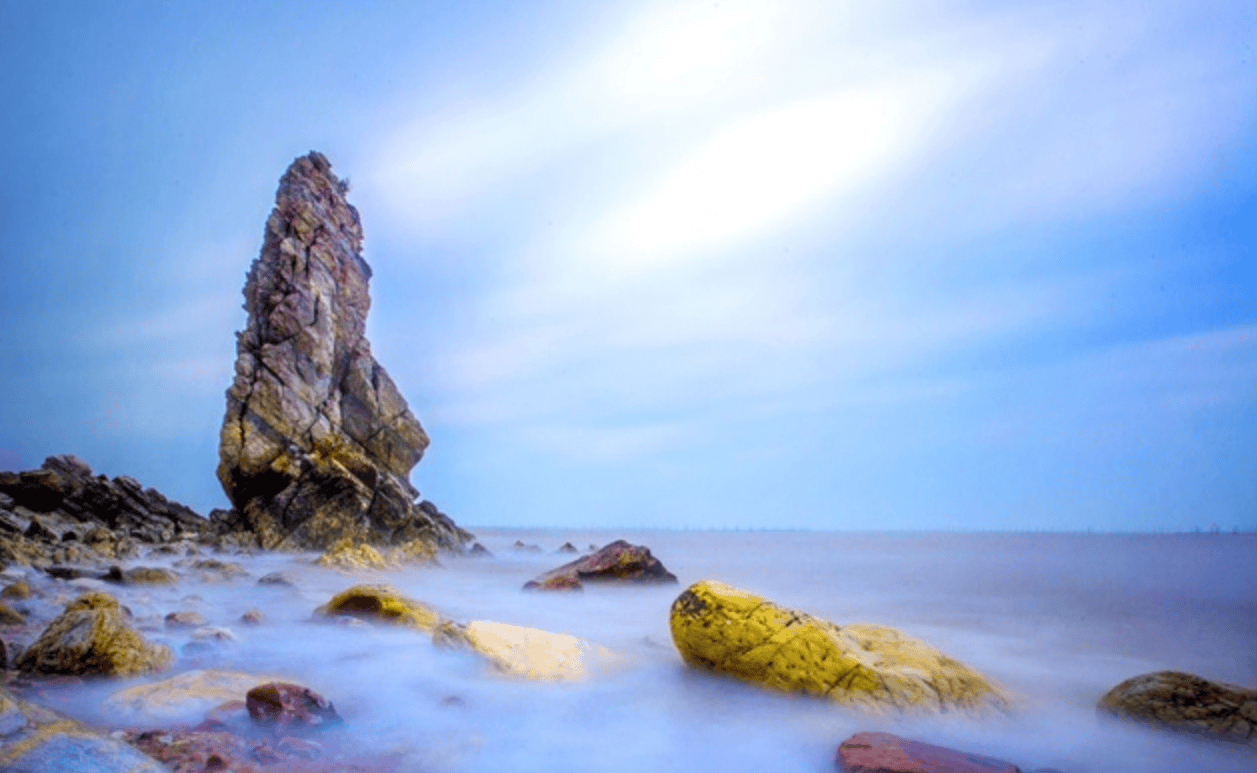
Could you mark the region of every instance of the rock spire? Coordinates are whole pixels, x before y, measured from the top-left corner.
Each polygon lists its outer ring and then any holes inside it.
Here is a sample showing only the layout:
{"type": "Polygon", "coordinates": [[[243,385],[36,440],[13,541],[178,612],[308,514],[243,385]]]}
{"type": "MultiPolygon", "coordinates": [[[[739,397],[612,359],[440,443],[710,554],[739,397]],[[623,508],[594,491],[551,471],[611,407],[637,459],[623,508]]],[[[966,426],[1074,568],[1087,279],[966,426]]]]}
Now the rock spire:
{"type": "Polygon", "coordinates": [[[263,548],[325,549],[346,538],[376,544],[395,544],[420,539],[442,549],[459,549],[470,536],[428,502],[417,503],[418,494],[407,478],[429,444],[428,436],[384,368],[374,358],[365,335],[371,271],[361,254],[363,234],[357,210],[346,201],[347,184],[337,179],[324,155],[313,152],[294,161],[280,181],[275,208],[267,220],[261,253],[251,266],[244,289],[247,324],[237,337],[237,358],[221,433],[218,477],[233,505],[231,513],[216,516],[218,530],[248,533],[263,548]]]}

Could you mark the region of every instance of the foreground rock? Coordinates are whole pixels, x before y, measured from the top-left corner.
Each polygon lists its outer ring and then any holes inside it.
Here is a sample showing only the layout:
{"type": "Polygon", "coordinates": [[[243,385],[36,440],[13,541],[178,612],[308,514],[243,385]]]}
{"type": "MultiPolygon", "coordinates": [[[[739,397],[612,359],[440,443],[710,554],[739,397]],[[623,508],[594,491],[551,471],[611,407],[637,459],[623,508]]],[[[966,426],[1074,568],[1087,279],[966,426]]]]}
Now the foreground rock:
{"type": "Polygon", "coordinates": [[[128,475],[110,479],[103,475],[95,475],[87,463],[71,454],[48,457],[39,469],[20,472],[0,472],[0,566],[15,564],[96,564],[137,555],[142,547],[205,536],[210,523],[183,504],[171,500],[128,475]]]}
{"type": "Polygon", "coordinates": [[[227,393],[227,408],[221,432],[218,477],[235,509],[216,518],[220,529],[245,533],[263,548],[326,549],[346,538],[358,543],[390,545],[420,539],[438,548],[458,550],[472,537],[427,502],[416,504],[418,493],[408,482],[409,472],[422,456],[430,440],[385,369],[373,358],[365,333],[371,271],[361,254],[363,235],[358,213],[345,199],[346,185],[337,179],[324,155],[312,153],[293,162],[282,178],[259,257],[252,264],[244,290],[247,324],[238,336],[235,378],[227,393]]]}
{"type": "Polygon", "coordinates": [[[1124,681],[1113,688],[1098,701],[1098,709],[1103,712],[1176,732],[1194,734],[1257,748],[1257,690],[1212,681],[1185,672],[1162,671],[1140,675],[1124,681]]]}
{"type": "Polygon", "coordinates": [[[306,687],[286,682],[270,682],[250,689],[246,696],[246,706],[250,717],[256,724],[273,730],[277,735],[323,729],[339,724],[342,720],[329,700],[306,687]]]}
{"type": "Polygon", "coordinates": [[[123,677],[163,670],[173,663],[173,653],[167,645],[150,643],[130,625],[127,613],[113,596],[101,591],[83,595],[66,606],[62,614],[53,620],[34,643],[22,653],[16,664],[17,669],[30,674],[123,677]]]}
{"type": "Polygon", "coordinates": [[[891,709],[931,712],[962,711],[979,714],[1006,708],[1007,702],[985,677],[927,644],[886,627],[862,624],[840,626],[800,612],[780,607],[765,599],[718,582],[702,581],[684,591],[672,605],[670,624],[675,645],[688,664],[726,673],[769,688],[816,695],[868,709],[891,709]]]}
{"type": "Polygon", "coordinates": [[[339,593],[326,604],[315,610],[316,617],[329,618],[351,618],[369,622],[408,626],[430,632],[446,621],[437,611],[426,605],[405,596],[391,586],[359,584],[339,593]]]}
{"type": "Polygon", "coordinates": [[[468,648],[486,657],[496,671],[508,676],[547,681],[584,681],[593,673],[614,667],[618,660],[612,651],[607,648],[570,635],[492,621],[476,620],[463,625],[447,623],[439,627],[434,634],[434,641],[440,646],[468,648]]]}
{"type": "Polygon", "coordinates": [[[618,540],[605,546],[591,555],[583,557],[538,576],[524,585],[525,590],[566,590],[579,589],[584,582],[657,583],[676,583],[677,579],[646,547],[633,545],[624,540],[618,540]]]}
{"type": "Polygon", "coordinates": [[[165,721],[185,719],[201,715],[218,705],[234,701],[244,702],[249,691],[256,686],[280,680],[273,676],[214,670],[194,670],[157,682],[130,687],[113,693],[105,701],[105,707],[117,716],[146,721],[165,721]]]}
{"type": "MultiPolygon", "coordinates": [[[[1020,773],[1021,769],[1009,762],[913,740],[882,732],[862,732],[854,735],[839,745],[836,760],[838,769],[847,773],[1020,773]]],[[[1060,773],[1047,769],[1039,769],[1034,773],[1060,773]]]]}
{"type": "Polygon", "coordinates": [[[168,773],[167,769],[126,743],[100,733],[86,725],[48,708],[19,698],[0,687],[0,769],[6,773],[49,773],[54,770],[69,773],[168,773]]]}

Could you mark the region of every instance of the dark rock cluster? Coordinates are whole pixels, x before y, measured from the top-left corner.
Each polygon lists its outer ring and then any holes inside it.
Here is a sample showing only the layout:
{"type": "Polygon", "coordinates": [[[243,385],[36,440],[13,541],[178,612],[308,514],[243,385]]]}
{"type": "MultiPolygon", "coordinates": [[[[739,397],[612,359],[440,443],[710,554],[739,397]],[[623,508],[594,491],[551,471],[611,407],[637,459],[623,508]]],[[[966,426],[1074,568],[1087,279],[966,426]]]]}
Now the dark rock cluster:
{"type": "Polygon", "coordinates": [[[185,505],[169,499],[131,477],[95,475],[87,463],[71,454],[49,457],[39,469],[19,472],[0,472],[0,567],[13,563],[42,565],[95,564],[137,556],[142,548],[184,540],[197,540],[208,536],[210,523],[185,505]]]}

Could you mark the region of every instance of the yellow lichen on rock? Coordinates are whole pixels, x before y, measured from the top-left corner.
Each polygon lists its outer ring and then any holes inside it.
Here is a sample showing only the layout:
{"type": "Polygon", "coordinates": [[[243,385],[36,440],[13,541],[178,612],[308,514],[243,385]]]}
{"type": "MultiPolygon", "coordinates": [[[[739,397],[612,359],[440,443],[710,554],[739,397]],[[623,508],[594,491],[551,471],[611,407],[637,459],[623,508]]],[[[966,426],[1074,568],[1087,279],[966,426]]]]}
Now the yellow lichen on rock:
{"type": "Polygon", "coordinates": [[[382,552],[369,544],[359,543],[349,538],[341,540],[317,559],[316,564],[345,571],[382,570],[394,569],[405,564],[437,564],[436,548],[431,544],[418,538],[386,549],[382,552]]]}
{"type": "Polygon", "coordinates": [[[509,676],[546,681],[584,681],[595,671],[614,665],[617,659],[611,649],[569,635],[516,625],[475,619],[465,625],[448,623],[439,627],[434,633],[434,640],[438,645],[466,647],[486,657],[496,671],[509,676]]]}
{"type": "Polygon", "coordinates": [[[356,570],[373,569],[382,570],[396,568],[396,561],[390,561],[372,546],[365,544],[356,544],[349,537],[341,540],[317,559],[316,563],[321,566],[352,571],[356,570]]]}
{"type": "Polygon", "coordinates": [[[114,597],[101,591],[84,595],[67,605],[62,614],[51,622],[36,642],[23,652],[17,663],[18,669],[27,673],[114,676],[129,676],[165,669],[173,663],[173,652],[167,645],[150,643],[127,622],[126,613],[114,597]]]}
{"type": "Polygon", "coordinates": [[[371,622],[379,622],[414,627],[429,632],[445,621],[442,615],[430,607],[407,597],[389,585],[355,585],[332,598],[329,602],[315,610],[316,616],[326,617],[347,616],[371,622]]]}
{"type": "Polygon", "coordinates": [[[687,663],[726,673],[773,689],[811,694],[867,708],[930,711],[962,710],[975,713],[1007,707],[997,688],[978,673],[923,642],[886,627],[862,624],[839,626],[798,611],[783,608],[763,598],[718,582],[704,581],[691,586],[673,603],[670,624],[674,642],[687,663]]]}

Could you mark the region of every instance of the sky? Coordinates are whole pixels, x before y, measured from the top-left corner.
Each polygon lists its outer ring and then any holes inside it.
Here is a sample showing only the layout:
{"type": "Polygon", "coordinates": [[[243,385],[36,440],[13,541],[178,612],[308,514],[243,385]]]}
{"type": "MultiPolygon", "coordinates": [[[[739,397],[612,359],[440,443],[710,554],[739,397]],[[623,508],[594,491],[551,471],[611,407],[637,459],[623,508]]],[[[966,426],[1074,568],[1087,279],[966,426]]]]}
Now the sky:
{"type": "Polygon", "coordinates": [[[258,252],[279,177],[295,157],[319,149],[350,184],[373,270],[370,344],[433,439],[411,482],[461,525],[774,529],[1171,531],[1257,529],[1257,4],[1200,0],[1130,4],[1075,2],[416,2],[0,2],[0,352],[0,469],[32,469],[48,455],[73,452],[107,475],[129,474],[204,513],[228,505],[214,472],[247,270],[258,252]]]}

